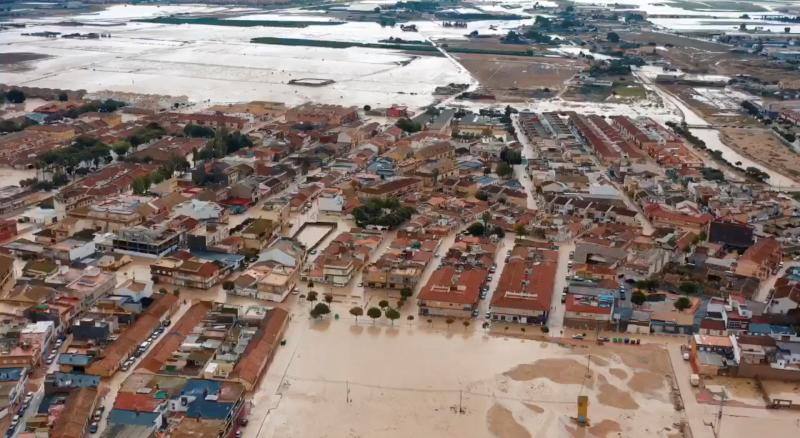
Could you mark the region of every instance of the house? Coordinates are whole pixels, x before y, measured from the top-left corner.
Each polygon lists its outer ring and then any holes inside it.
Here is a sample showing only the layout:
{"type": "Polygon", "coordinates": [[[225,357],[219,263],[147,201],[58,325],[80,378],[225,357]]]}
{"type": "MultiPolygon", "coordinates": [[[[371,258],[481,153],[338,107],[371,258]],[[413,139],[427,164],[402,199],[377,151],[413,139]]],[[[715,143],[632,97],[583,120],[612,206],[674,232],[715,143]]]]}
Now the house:
{"type": "Polygon", "coordinates": [[[228,292],[235,295],[246,296],[268,301],[282,302],[290,292],[294,289],[299,278],[299,273],[305,257],[304,249],[293,239],[281,238],[276,241],[260,255],[258,262],[252,265],[234,280],[234,289],[228,292]]]}
{"type": "Polygon", "coordinates": [[[400,197],[406,194],[415,193],[419,192],[423,187],[423,180],[416,178],[399,178],[370,186],[362,187],[359,192],[361,197],[400,197]]]}
{"type": "Polygon", "coordinates": [[[787,281],[785,277],[776,281],[775,290],[772,294],[765,309],[765,313],[774,314],[780,314],[785,315],[800,308],[800,283],[795,283],[787,281]]]}
{"type": "Polygon", "coordinates": [[[695,334],[690,338],[690,359],[693,370],[698,374],[708,376],[726,375],[731,372],[731,368],[735,368],[739,362],[739,349],[736,339],[733,335],[729,336],[715,336],[711,335],[695,334]]]}
{"type": "Polygon", "coordinates": [[[747,249],[737,261],[735,272],[738,275],[757,278],[761,280],[766,280],[772,273],[776,272],[783,256],[781,245],[777,240],[770,238],[764,238],[758,240],[754,245],[747,249]]]}
{"type": "Polygon", "coordinates": [[[584,294],[574,293],[570,291],[567,295],[565,303],[564,325],[568,327],[582,329],[596,329],[607,330],[612,329],[612,319],[614,312],[614,308],[615,300],[613,295],[604,293],[596,294],[584,294]]]}
{"type": "Polygon", "coordinates": [[[648,204],[644,210],[644,214],[654,227],[677,228],[686,231],[690,231],[699,234],[707,229],[708,225],[713,218],[710,214],[689,214],[670,210],[659,204],[648,204]]]}
{"type": "Polygon", "coordinates": [[[478,268],[465,269],[459,273],[454,266],[445,266],[433,272],[430,278],[418,295],[419,314],[423,316],[433,315],[438,316],[449,316],[467,318],[471,318],[479,300],[480,290],[486,280],[488,271],[478,268]]]}
{"type": "Polygon", "coordinates": [[[205,261],[191,257],[187,259],[168,257],[164,257],[150,265],[151,274],[158,283],[165,283],[180,286],[201,289],[208,289],[221,282],[221,269],[218,263],[209,261],[205,261]]]}
{"type": "Polygon", "coordinates": [[[549,315],[555,282],[558,259],[558,252],[549,250],[537,250],[519,247],[514,249],[502,272],[497,287],[493,293],[489,309],[493,321],[516,322],[523,324],[545,324],[549,315]]]}
{"type": "Polygon", "coordinates": [[[224,219],[225,211],[222,206],[214,202],[203,201],[194,199],[176,205],[173,209],[174,214],[179,215],[183,215],[194,219],[200,222],[205,221],[220,221],[224,219]]]}
{"type": "Polygon", "coordinates": [[[259,251],[263,249],[272,239],[273,234],[276,229],[276,224],[271,220],[260,218],[255,218],[248,226],[242,230],[240,235],[243,240],[244,248],[259,251]]]}
{"type": "Polygon", "coordinates": [[[15,258],[4,254],[0,254],[0,295],[4,295],[9,290],[15,286],[15,271],[14,266],[15,258]]]}

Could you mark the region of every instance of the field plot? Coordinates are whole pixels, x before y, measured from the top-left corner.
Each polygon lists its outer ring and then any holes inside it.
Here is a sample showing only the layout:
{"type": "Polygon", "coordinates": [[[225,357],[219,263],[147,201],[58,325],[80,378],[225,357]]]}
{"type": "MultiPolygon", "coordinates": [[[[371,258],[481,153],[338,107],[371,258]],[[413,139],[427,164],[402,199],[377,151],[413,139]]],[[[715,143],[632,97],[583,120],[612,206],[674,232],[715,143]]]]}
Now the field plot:
{"type": "Polygon", "coordinates": [[[467,54],[460,54],[455,56],[460,63],[476,77],[483,87],[493,90],[508,90],[514,88],[521,90],[547,88],[555,90],[561,89],[565,81],[569,79],[583,68],[583,64],[579,61],[561,58],[507,56],[467,54]]]}
{"type": "Polygon", "coordinates": [[[793,151],[779,139],[771,130],[762,128],[744,128],[722,127],[720,131],[723,142],[741,154],[775,170],[797,181],[800,181],[800,155],[793,151]]]}
{"type": "MultiPolygon", "coordinates": [[[[303,316],[297,316],[286,336],[288,345],[280,352],[254,401],[257,406],[272,406],[269,414],[254,414],[245,436],[303,437],[308,436],[458,436],[481,437],[644,436],[681,437],[674,424],[682,420],[670,401],[671,370],[666,352],[659,346],[608,346],[566,347],[555,344],[485,335],[481,330],[461,326],[432,328],[421,322],[376,325],[362,320],[357,326],[349,316],[337,321],[310,322],[303,316]],[[570,418],[576,415],[576,397],[580,394],[589,395],[591,427],[584,431],[570,418]]],[[[346,313],[346,309],[335,308],[333,312],[346,313]]]]}

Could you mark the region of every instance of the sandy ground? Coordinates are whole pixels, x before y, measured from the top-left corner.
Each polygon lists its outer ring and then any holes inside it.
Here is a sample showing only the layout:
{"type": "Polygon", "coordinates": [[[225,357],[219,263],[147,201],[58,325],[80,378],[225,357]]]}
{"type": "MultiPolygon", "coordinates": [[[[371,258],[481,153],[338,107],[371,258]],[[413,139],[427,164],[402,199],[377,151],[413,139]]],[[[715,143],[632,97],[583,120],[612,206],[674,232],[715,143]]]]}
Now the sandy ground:
{"type": "MultiPolygon", "coordinates": [[[[361,320],[357,326],[351,318],[318,322],[309,321],[304,314],[295,314],[286,335],[287,345],[277,356],[254,399],[256,408],[244,436],[336,436],[455,436],[498,437],[623,436],[670,436],[681,415],[675,412],[665,390],[664,374],[669,372],[666,352],[659,347],[626,348],[587,346],[582,348],[488,335],[478,328],[447,327],[439,320],[431,327],[421,322],[401,320],[393,327],[381,320],[376,325],[361,320]],[[574,424],[576,397],[582,393],[590,396],[591,435],[574,424]],[[311,416],[317,421],[297,421],[311,416]]],[[[347,309],[334,309],[344,315],[347,309]]]]}
{"type": "Polygon", "coordinates": [[[744,155],[765,165],[769,165],[779,172],[800,181],[800,154],[795,153],[768,129],[760,128],[742,128],[724,127],[720,129],[721,137],[724,142],[744,155]]]}

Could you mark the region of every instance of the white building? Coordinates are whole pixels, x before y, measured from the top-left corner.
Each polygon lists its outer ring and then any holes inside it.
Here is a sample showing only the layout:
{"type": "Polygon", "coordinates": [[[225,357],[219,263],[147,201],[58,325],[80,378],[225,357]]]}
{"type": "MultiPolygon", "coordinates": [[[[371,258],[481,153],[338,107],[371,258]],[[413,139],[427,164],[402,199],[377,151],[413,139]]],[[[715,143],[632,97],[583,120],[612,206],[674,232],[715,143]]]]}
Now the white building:
{"type": "Polygon", "coordinates": [[[193,199],[179,204],[173,208],[173,212],[177,215],[184,215],[200,221],[211,220],[216,220],[223,216],[224,211],[223,207],[216,203],[207,201],[193,199]]]}

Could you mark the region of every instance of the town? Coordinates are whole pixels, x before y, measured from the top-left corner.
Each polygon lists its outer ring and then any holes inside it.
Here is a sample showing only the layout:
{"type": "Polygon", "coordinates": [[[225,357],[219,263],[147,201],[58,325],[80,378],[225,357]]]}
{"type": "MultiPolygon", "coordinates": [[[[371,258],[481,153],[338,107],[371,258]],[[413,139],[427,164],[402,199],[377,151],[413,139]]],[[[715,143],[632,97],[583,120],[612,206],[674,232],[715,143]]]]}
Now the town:
{"type": "Polygon", "coordinates": [[[677,0],[667,14],[625,4],[610,9],[585,2],[488,3],[449,1],[309,4],[294,1],[283,9],[243,9],[189,5],[101,5],[85,1],[32,7],[65,22],[39,22],[28,8],[8,9],[0,17],[2,64],[0,139],[0,428],[7,437],[181,437],[430,436],[743,437],[767,430],[784,435],[800,433],[800,105],[799,8],[732,2],[737,14],[715,19],[729,27],[669,28],[664,20],[686,20],[692,7],[677,0]],[[242,52],[202,60],[156,38],[182,28],[237,36],[242,52]],[[286,58],[286,77],[258,70],[242,79],[246,50],[282,50],[289,45],[312,58],[299,74],[286,58]],[[361,72],[378,80],[351,76],[345,59],[364,55],[387,69],[361,72]],[[161,48],[134,55],[129,26],[161,48]],[[351,40],[352,25],[374,30],[382,39],[351,40]],[[204,100],[184,91],[180,76],[209,92],[204,100]],[[150,62],[164,66],[163,81],[146,80],[150,62]],[[203,77],[194,61],[227,63],[203,77]],[[230,94],[220,98],[217,85],[230,74],[230,94]],[[128,60],[97,57],[130,52],[128,60]]]}

